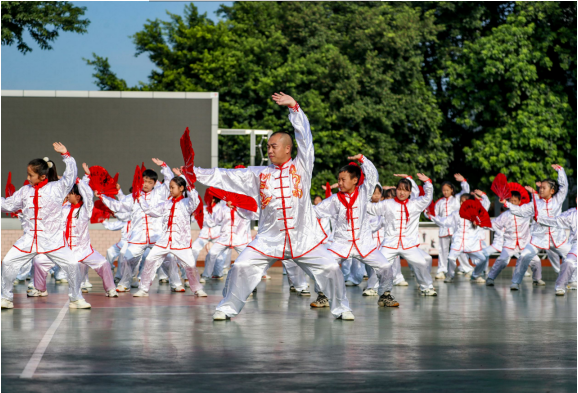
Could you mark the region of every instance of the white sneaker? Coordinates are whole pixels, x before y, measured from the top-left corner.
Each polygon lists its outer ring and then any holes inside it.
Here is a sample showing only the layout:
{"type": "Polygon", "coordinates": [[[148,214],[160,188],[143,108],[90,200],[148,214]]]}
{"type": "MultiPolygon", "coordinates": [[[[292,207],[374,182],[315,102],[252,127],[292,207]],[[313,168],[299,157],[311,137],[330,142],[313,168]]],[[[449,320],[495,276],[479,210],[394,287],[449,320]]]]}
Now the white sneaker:
{"type": "Polygon", "coordinates": [[[519,286],[519,284],[511,284],[510,288],[512,292],[513,291],[516,290],[516,291],[520,289],[519,286]]]}
{"type": "Polygon", "coordinates": [[[14,285],[18,285],[20,282],[21,281],[17,279],[16,278],[13,282],[14,285]]]}
{"type": "Polygon", "coordinates": [[[543,280],[539,279],[540,280],[534,280],[533,283],[534,286],[545,286],[546,284],[543,280]]]}
{"type": "Polygon", "coordinates": [[[67,278],[63,278],[59,280],[57,280],[57,282],[64,283],[68,283],[68,279],[67,278]]]}
{"type": "Polygon", "coordinates": [[[346,282],[345,280],[345,285],[348,286],[356,286],[356,284],[349,280],[347,280],[346,282]]]}
{"type": "Polygon", "coordinates": [[[432,288],[427,288],[429,289],[422,290],[421,293],[424,296],[437,296],[437,292],[432,288]]]}
{"type": "Polygon", "coordinates": [[[435,275],[435,279],[443,279],[441,280],[445,279],[445,273],[443,272],[439,272],[435,275]]]}
{"type": "Polygon", "coordinates": [[[410,285],[407,283],[409,282],[403,281],[401,282],[400,282],[396,284],[393,285],[397,286],[406,286],[410,285]]]}
{"type": "Polygon", "coordinates": [[[91,305],[83,299],[79,300],[72,302],[69,303],[69,308],[74,309],[90,309],[91,307],[91,305]]]}
{"type": "Polygon", "coordinates": [[[81,283],[81,288],[91,288],[94,286],[88,281],[81,283]]]}
{"type": "Polygon", "coordinates": [[[13,302],[7,299],[3,298],[1,300],[1,308],[4,309],[13,309],[14,307],[13,302]]]}
{"type": "Polygon", "coordinates": [[[179,286],[173,287],[172,286],[171,291],[174,292],[183,292],[187,291],[185,289],[182,285],[177,285],[179,286]]]}
{"type": "Polygon", "coordinates": [[[209,296],[203,291],[205,290],[200,289],[195,292],[195,296],[196,295],[199,297],[205,297],[209,296]]]}
{"type": "Polygon", "coordinates": [[[352,312],[350,311],[346,311],[341,314],[338,319],[346,320],[351,321],[355,320],[354,319],[354,316],[352,312]]]}
{"type": "Polygon", "coordinates": [[[118,294],[115,289],[112,289],[106,292],[106,297],[117,298],[119,297],[118,294]]]}
{"type": "Polygon", "coordinates": [[[472,275],[473,271],[468,272],[464,273],[465,277],[466,277],[470,278],[472,275]]]}
{"type": "Polygon", "coordinates": [[[141,289],[140,289],[135,293],[134,292],[133,297],[148,297],[149,295],[148,293],[141,289]]]}
{"type": "Polygon", "coordinates": [[[223,275],[227,275],[229,270],[229,268],[224,268],[223,271],[223,275]]]}
{"type": "Polygon", "coordinates": [[[118,285],[116,288],[116,292],[130,292],[130,289],[122,285],[118,285]]]}
{"type": "Polygon", "coordinates": [[[168,278],[160,278],[159,280],[159,284],[167,283],[169,282],[168,278]]]}
{"type": "Polygon", "coordinates": [[[459,275],[463,275],[466,273],[462,272],[464,271],[458,270],[456,274],[459,275]]]}
{"type": "Polygon", "coordinates": [[[199,282],[203,284],[206,283],[206,279],[204,277],[200,277],[200,278],[199,282]]]}
{"type": "Polygon", "coordinates": [[[453,277],[446,277],[443,282],[445,283],[449,283],[453,282],[453,277]]]}
{"type": "Polygon", "coordinates": [[[479,277],[471,279],[471,282],[478,283],[485,283],[486,281],[483,277],[479,276],[479,277]]]}
{"type": "Polygon", "coordinates": [[[374,289],[373,288],[369,288],[365,290],[364,291],[362,295],[363,296],[378,296],[378,292],[374,289]]]}
{"type": "Polygon", "coordinates": [[[132,288],[137,288],[139,287],[140,279],[141,278],[135,278],[133,277],[131,285],[132,288]]]}
{"type": "Polygon", "coordinates": [[[299,293],[300,296],[304,296],[306,297],[311,296],[311,292],[307,289],[303,290],[299,293]]]}
{"type": "Polygon", "coordinates": [[[184,280],[185,286],[184,284],[185,288],[190,288],[190,284],[188,279],[186,279],[184,280]]]}
{"type": "Polygon", "coordinates": [[[30,291],[27,291],[27,296],[30,297],[44,297],[48,296],[48,292],[46,291],[40,291],[34,288],[30,291]]]}
{"type": "Polygon", "coordinates": [[[87,293],[89,292],[89,288],[81,288],[81,292],[83,293],[87,293]]]}
{"type": "Polygon", "coordinates": [[[561,289],[557,289],[555,293],[556,296],[564,296],[565,294],[565,290],[561,289]]]}
{"type": "Polygon", "coordinates": [[[28,285],[28,288],[31,289],[35,288],[34,287],[34,282],[32,279],[28,285]]]}
{"type": "Polygon", "coordinates": [[[225,313],[221,311],[217,310],[214,314],[213,316],[213,320],[225,320],[229,319],[225,313]]]}
{"type": "Polygon", "coordinates": [[[578,286],[577,287],[577,282],[572,282],[567,285],[567,289],[572,290],[577,290],[578,286]]]}
{"type": "Polygon", "coordinates": [[[267,275],[262,276],[262,279],[265,280],[270,280],[271,278],[271,276],[267,275]]]}
{"type": "Polygon", "coordinates": [[[530,277],[532,275],[530,271],[531,270],[529,270],[525,272],[524,277],[530,277]]]}

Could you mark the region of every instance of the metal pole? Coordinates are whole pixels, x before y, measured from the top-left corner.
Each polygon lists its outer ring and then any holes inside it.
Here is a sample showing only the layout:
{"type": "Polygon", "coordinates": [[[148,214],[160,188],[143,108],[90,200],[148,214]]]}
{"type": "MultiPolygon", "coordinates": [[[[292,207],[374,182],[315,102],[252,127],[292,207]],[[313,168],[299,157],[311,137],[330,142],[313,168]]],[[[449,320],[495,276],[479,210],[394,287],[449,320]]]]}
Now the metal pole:
{"type": "Polygon", "coordinates": [[[250,135],[250,166],[255,166],[256,145],[256,139],[255,130],[251,130],[250,135]]]}

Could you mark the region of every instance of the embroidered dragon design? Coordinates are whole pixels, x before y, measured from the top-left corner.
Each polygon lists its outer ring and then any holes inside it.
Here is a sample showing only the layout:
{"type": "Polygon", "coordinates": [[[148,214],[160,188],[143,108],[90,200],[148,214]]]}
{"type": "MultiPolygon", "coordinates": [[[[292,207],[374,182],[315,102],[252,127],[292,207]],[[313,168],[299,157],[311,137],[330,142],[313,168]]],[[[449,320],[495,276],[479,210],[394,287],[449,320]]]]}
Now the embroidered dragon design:
{"type": "Polygon", "coordinates": [[[272,196],[267,197],[263,191],[267,188],[267,183],[271,176],[271,174],[260,174],[260,187],[261,205],[261,209],[264,209],[270,202],[272,198],[272,196]]]}
{"type": "Polygon", "coordinates": [[[296,168],[295,165],[291,165],[289,172],[291,174],[293,182],[293,190],[292,192],[293,196],[300,198],[304,195],[303,194],[301,183],[301,176],[297,174],[296,168]]]}

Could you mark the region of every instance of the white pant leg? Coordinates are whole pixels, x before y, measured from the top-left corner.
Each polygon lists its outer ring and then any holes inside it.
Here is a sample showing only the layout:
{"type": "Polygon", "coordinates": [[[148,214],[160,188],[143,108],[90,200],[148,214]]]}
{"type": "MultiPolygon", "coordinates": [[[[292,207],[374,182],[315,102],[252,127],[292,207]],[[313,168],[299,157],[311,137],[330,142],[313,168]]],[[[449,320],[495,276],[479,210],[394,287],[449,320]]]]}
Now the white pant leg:
{"type": "Polygon", "coordinates": [[[457,264],[457,260],[463,252],[464,251],[459,251],[452,249],[451,248],[448,258],[448,269],[447,276],[448,278],[452,278],[455,276],[457,264]]]}
{"type": "Polygon", "coordinates": [[[167,271],[163,268],[164,263],[157,269],[157,273],[159,280],[162,280],[169,279],[169,276],[167,271]]]}
{"type": "Polygon", "coordinates": [[[448,265],[448,259],[451,241],[451,236],[444,237],[440,237],[438,244],[438,267],[437,272],[447,273],[448,265]]]}
{"type": "Polygon", "coordinates": [[[353,282],[354,284],[359,285],[363,280],[365,273],[366,273],[365,264],[361,261],[354,257],[351,266],[351,271],[349,277],[349,281],[353,282]]]}
{"type": "Polygon", "coordinates": [[[37,254],[33,260],[33,265],[35,279],[34,284],[34,288],[42,292],[46,291],[46,282],[48,273],[52,267],[56,265],[44,254],[37,254]]]}
{"type": "Polygon", "coordinates": [[[566,291],[566,287],[569,282],[575,282],[571,280],[573,280],[576,273],[577,267],[577,260],[576,255],[568,253],[566,258],[564,262],[562,263],[560,272],[556,282],[555,290],[562,290],[566,291]]]}
{"type": "MultiPolygon", "coordinates": [[[[111,267],[111,269],[114,269],[114,261],[119,257],[121,252],[121,248],[117,245],[119,243],[117,243],[107,249],[106,258],[109,263],[111,267]]],[[[119,261],[118,266],[120,269],[120,263],[119,261]]]]}
{"type": "Polygon", "coordinates": [[[391,292],[393,285],[393,266],[394,262],[387,259],[380,251],[376,249],[366,256],[362,257],[356,253],[353,257],[354,259],[359,261],[366,265],[370,266],[374,271],[379,282],[378,294],[382,294],[385,292],[391,292]]]}
{"type": "Polygon", "coordinates": [[[411,249],[403,250],[402,248],[394,249],[383,247],[381,250],[383,254],[389,261],[393,263],[397,255],[403,258],[411,265],[413,266],[416,277],[416,279],[422,290],[433,288],[431,275],[427,272],[427,263],[417,247],[409,248],[411,249]]]}
{"type": "Polygon", "coordinates": [[[475,266],[472,274],[472,278],[476,278],[482,276],[484,270],[486,266],[487,253],[485,253],[482,251],[477,251],[479,252],[467,253],[467,254],[471,259],[475,266]]]}
{"type": "Polygon", "coordinates": [[[555,272],[559,274],[561,266],[560,261],[560,255],[555,251],[551,249],[550,249],[546,251],[548,259],[550,262],[555,272]]]}
{"type": "Polygon", "coordinates": [[[177,258],[171,253],[164,258],[162,265],[164,269],[168,274],[170,288],[176,288],[183,285],[179,273],[179,267],[177,262],[177,258]]]}
{"type": "Polygon", "coordinates": [[[541,279],[542,277],[542,268],[541,259],[536,255],[531,261],[529,266],[532,272],[532,277],[533,281],[537,281],[541,279]]]}
{"type": "Polygon", "coordinates": [[[522,281],[525,273],[530,265],[531,262],[538,253],[538,249],[529,242],[521,253],[517,261],[512,280],[512,283],[516,284],[520,284],[522,281]]]}
{"type": "MultiPolygon", "coordinates": [[[[431,274],[432,264],[433,264],[433,260],[432,256],[423,250],[418,247],[418,250],[422,255],[426,262],[427,266],[427,270],[429,274],[431,274]]],[[[400,275],[401,273],[401,265],[400,267],[400,275]]],[[[401,277],[403,278],[403,274],[401,277]]]]}
{"type": "Polygon", "coordinates": [[[103,286],[105,291],[114,290],[115,286],[112,271],[108,262],[101,254],[94,250],[92,254],[80,261],[81,266],[83,265],[92,268],[100,276],[103,281],[103,286]]]}
{"type": "Polygon", "coordinates": [[[307,289],[309,285],[307,279],[307,275],[293,260],[290,259],[282,261],[283,265],[287,272],[287,277],[289,281],[290,285],[294,287],[297,292],[300,292],[307,289]]]}
{"type": "Polygon", "coordinates": [[[196,261],[201,251],[209,241],[208,239],[203,239],[199,237],[193,243],[191,247],[192,253],[193,253],[193,257],[196,261]]]}
{"type": "MultiPolygon", "coordinates": [[[[370,267],[366,265],[367,266],[368,278],[366,290],[369,289],[374,289],[377,291],[379,288],[379,280],[378,282],[377,276],[374,270],[370,267]]],[[[381,250],[378,251],[381,252],[381,250]]]]}
{"type": "MultiPolygon", "coordinates": [[[[223,277],[223,270],[227,261],[227,253],[230,261],[231,253],[231,248],[227,248],[221,252],[216,259],[213,270],[213,276],[223,277]]],[[[248,245],[239,245],[239,246],[232,247],[240,254],[248,245]]],[[[266,271],[265,269],[262,274],[265,275],[266,271]]]]}
{"type": "Polygon", "coordinates": [[[58,280],[67,279],[67,275],[66,275],[65,271],[58,266],[56,265],[54,268],[54,276],[55,280],[58,280]]]}
{"type": "Polygon", "coordinates": [[[142,257],[149,246],[145,244],[133,244],[129,243],[126,250],[124,254],[124,266],[121,279],[118,285],[121,286],[121,285],[127,288],[131,288],[132,279],[135,273],[138,273],[138,267],[142,257]]]}
{"type": "Polygon", "coordinates": [[[128,243],[125,243],[122,247],[117,261],[118,265],[115,276],[117,278],[120,280],[122,277],[124,266],[126,265],[125,261],[124,256],[129,245],[128,243]]]}
{"type": "Polygon", "coordinates": [[[353,262],[353,258],[349,258],[345,259],[339,258],[338,259],[336,255],[335,260],[338,261],[343,261],[339,264],[341,265],[341,270],[345,281],[349,280],[351,272],[353,262]]]}
{"type": "Polygon", "coordinates": [[[176,257],[179,264],[185,268],[186,276],[189,281],[190,288],[193,293],[195,293],[199,290],[203,289],[203,287],[200,283],[200,276],[198,270],[196,266],[196,258],[195,260],[191,249],[175,250],[171,250],[171,253],[176,257]]]}
{"type": "Polygon", "coordinates": [[[520,248],[510,249],[503,247],[499,257],[495,261],[493,265],[488,274],[488,278],[492,279],[496,279],[497,277],[502,271],[509,263],[511,259],[512,255],[519,251],[520,248]]]}
{"type": "Polygon", "coordinates": [[[210,278],[216,275],[216,267],[215,267],[217,260],[223,252],[224,253],[229,247],[219,243],[214,243],[214,244],[209,251],[208,255],[205,261],[205,266],[204,270],[202,274],[203,277],[210,278]]]}
{"type": "Polygon", "coordinates": [[[458,267],[460,271],[464,272],[464,274],[472,273],[474,268],[470,265],[469,260],[468,254],[464,253],[462,253],[457,259],[459,262],[459,267],[458,267]]]}
{"type": "MultiPolygon", "coordinates": [[[[396,285],[404,281],[405,281],[404,277],[401,270],[401,258],[398,256],[393,264],[392,268],[392,272],[394,280],[393,282],[395,286],[396,285]]],[[[369,289],[369,285],[368,283],[368,287],[369,289]]]]}

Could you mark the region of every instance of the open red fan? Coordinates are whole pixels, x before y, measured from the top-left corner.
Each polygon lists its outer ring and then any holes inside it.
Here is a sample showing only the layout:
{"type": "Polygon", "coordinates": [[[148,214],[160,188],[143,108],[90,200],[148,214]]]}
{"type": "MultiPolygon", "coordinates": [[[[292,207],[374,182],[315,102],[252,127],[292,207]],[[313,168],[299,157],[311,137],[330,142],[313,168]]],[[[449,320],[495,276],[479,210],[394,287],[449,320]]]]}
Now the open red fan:
{"type": "Polygon", "coordinates": [[[492,184],[491,189],[499,198],[501,200],[507,199],[511,197],[511,193],[508,184],[507,179],[505,175],[500,172],[495,178],[492,184]]]}
{"type": "Polygon", "coordinates": [[[114,213],[100,200],[97,200],[94,205],[90,222],[93,223],[101,223],[111,217],[114,217],[114,213]]]}
{"type": "MultiPolygon", "coordinates": [[[[7,198],[12,196],[16,192],[15,187],[12,183],[12,177],[11,172],[9,172],[6,185],[5,192],[5,197],[7,198]]],[[[16,217],[17,217],[18,213],[18,212],[14,213],[6,213],[7,216],[16,217]]]]}
{"type": "Polygon", "coordinates": [[[141,190],[142,192],[143,183],[143,179],[141,170],[139,166],[137,164],[135,171],[134,177],[133,178],[132,187],[133,191],[132,192],[133,200],[137,200],[140,196],[141,190]]]}
{"type": "Polygon", "coordinates": [[[424,186],[419,186],[418,184],[419,192],[419,196],[422,197],[420,196],[425,196],[425,191],[423,187],[424,186]]]}
{"type": "Polygon", "coordinates": [[[517,191],[521,196],[520,206],[530,202],[530,197],[527,191],[523,186],[518,183],[515,182],[511,182],[507,184],[510,191],[517,191]]]}
{"type": "Polygon", "coordinates": [[[478,200],[466,200],[461,206],[459,212],[460,217],[469,220],[475,224],[482,227],[491,228],[492,224],[488,213],[482,205],[478,200]]]}
{"type": "Polygon", "coordinates": [[[427,210],[428,214],[430,217],[434,217],[436,216],[435,209],[436,201],[435,203],[432,199],[432,202],[428,205],[427,210]]]}
{"type": "Polygon", "coordinates": [[[204,220],[203,206],[203,202],[200,196],[201,195],[198,195],[199,201],[199,203],[196,209],[193,214],[194,217],[198,224],[201,229],[203,228],[204,220]]]}
{"type": "Polygon", "coordinates": [[[325,194],[325,198],[328,198],[332,195],[331,186],[329,182],[326,182],[325,194]]]}
{"type": "Polygon", "coordinates": [[[189,187],[193,188],[196,181],[196,176],[194,172],[194,160],[195,154],[192,145],[190,137],[190,132],[188,127],[187,127],[180,139],[180,144],[183,157],[185,164],[182,168],[182,173],[185,177],[187,181],[189,187]]]}
{"type": "Polygon", "coordinates": [[[100,166],[93,166],[89,168],[90,172],[90,176],[89,185],[93,190],[105,195],[111,197],[118,194],[118,191],[116,187],[117,183],[118,174],[113,178],[111,177],[106,169],[100,166]]]}
{"type": "Polygon", "coordinates": [[[242,208],[250,211],[257,212],[258,208],[257,204],[254,198],[245,195],[229,192],[212,187],[207,190],[207,194],[210,191],[212,195],[222,200],[226,201],[230,201],[234,207],[242,208]]]}

